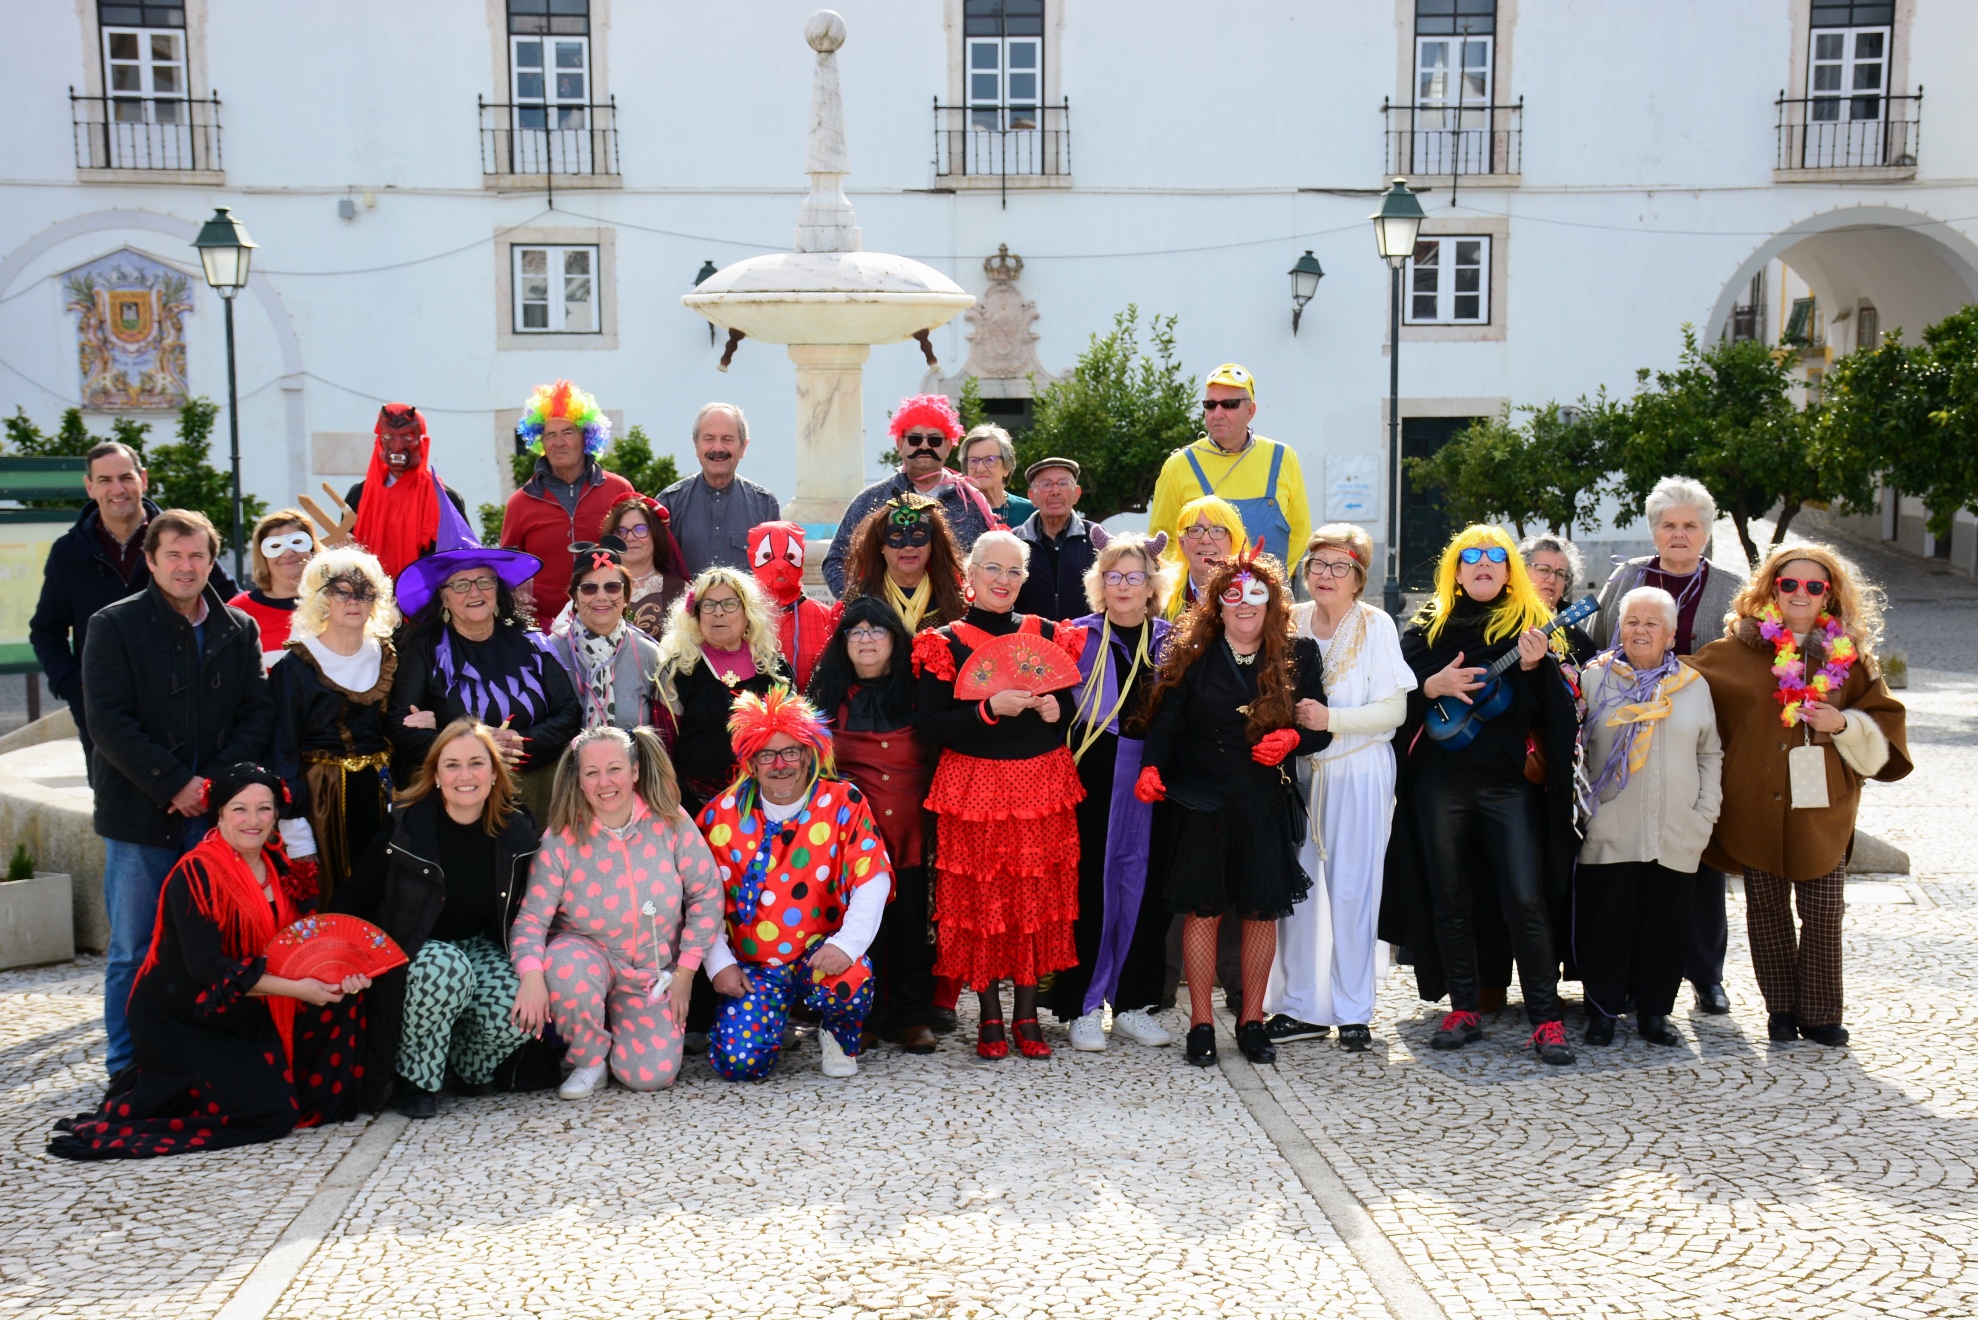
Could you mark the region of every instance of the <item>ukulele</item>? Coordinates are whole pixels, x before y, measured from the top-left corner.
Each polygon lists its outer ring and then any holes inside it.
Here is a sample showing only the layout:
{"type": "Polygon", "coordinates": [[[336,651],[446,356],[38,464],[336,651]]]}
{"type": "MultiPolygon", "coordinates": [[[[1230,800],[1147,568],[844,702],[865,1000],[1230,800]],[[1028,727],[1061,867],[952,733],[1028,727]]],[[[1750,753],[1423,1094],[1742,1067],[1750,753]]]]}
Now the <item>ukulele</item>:
{"type": "MultiPolygon", "coordinates": [[[[1520,659],[1515,645],[1485,670],[1481,687],[1473,692],[1469,703],[1454,695],[1437,698],[1428,708],[1424,728],[1429,737],[1452,751],[1460,750],[1475,739],[1483,724],[1508,708],[1512,699],[1511,691],[1500,676],[1520,659]]],[[[1598,612],[1599,604],[1597,597],[1589,596],[1556,615],[1540,630],[1548,636],[1561,627],[1578,622],[1598,612]]]]}

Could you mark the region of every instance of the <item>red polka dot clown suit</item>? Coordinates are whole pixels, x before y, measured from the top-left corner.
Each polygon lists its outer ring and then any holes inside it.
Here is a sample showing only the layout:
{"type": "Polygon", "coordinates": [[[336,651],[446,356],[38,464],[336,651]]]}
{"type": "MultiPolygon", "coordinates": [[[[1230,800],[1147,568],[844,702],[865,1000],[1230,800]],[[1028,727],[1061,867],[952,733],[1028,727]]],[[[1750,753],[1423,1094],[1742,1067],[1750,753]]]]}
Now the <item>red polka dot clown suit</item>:
{"type": "Polygon", "coordinates": [[[709,1040],[710,1063],[728,1080],[761,1080],[775,1069],[789,1012],[799,1001],[816,1014],[846,1062],[857,1059],[862,1025],[873,1003],[872,964],[865,952],[876,935],[892,889],[891,866],[871,810],[858,788],[834,776],[828,729],[808,702],[778,685],[764,699],[746,692],[737,698],[730,721],[733,749],[746,774],[702,810],[698,823],[714,855],[725,898],[725,922],[704,966],[721,990],[724,972],[736,969],[742,994],[723,993],[709,1040]]]}

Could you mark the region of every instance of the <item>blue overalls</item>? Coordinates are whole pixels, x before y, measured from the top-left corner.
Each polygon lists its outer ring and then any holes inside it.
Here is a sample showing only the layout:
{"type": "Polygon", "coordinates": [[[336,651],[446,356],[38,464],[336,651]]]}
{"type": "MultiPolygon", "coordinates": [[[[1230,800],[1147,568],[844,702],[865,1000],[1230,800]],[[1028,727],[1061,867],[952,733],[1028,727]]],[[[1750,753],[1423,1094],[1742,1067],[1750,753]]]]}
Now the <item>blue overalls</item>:
{"type": "MultiPolygon", "coordinates": [[[[1228,501],[1238,512],[1248,537],[1252,540],[1261,535],[1264,540],[1264,548],[1289,569],[1292,562],[1289,556],[1289,525],[1277,496],[1279,476],[1285,451],[1283,444],[1270,441],[1272,457],[1265,492],[1262,496],[1228,501]]],[[[1204,495],[1217,494],[1190,445],[1184,452],[1204,495]]],[[[1254,449],[1254,443],[1225,473],[1225,482],[1254,449]]]]}

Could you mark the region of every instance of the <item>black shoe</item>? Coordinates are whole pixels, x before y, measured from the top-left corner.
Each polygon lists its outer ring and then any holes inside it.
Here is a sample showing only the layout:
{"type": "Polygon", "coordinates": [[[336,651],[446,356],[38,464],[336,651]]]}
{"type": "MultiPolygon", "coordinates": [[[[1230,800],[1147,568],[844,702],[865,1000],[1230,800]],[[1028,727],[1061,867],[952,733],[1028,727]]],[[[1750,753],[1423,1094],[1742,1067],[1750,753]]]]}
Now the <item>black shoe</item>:
{"type": "Polygon", "coordinates": [[[1213,1066],[1217,1061],[1217,1051],[1214,1026],[1210,1024],[1200,1024],[1190,1028],[1186,1038],[1186,1059],[1189,1064],[1200,1067],[1213,1066]]]}
{"type": "Polygon", "coordinates": [[[1339,1041],[1341,1048],[1349,1052],[1365,1052],[1370,1049],[1372,1040],[1369,1028],[1366,1024],[1345,1024],[1339,1028],[1339,1041]]]}
{"type": "Polygon", "coordinates": [[[1437,1050],[1455,1050],[1484,1038],[1477,1013],[1463,1010],[1457,1010],[1447,1014],[1431,1038],[1431,1047],[1437,1050]]]}
{"type": "Polygon", "coordinates": [[[1768,1017],[1767,1035],[1771,1041],[1783,1043],[1796,1041],[1800,1034],[1796,1016],[1792,1013],[1770,1013],[1768,1017]]]}
{"type": "Polygon", "coordinates": [[[1591,1046],[1608,1046],[1613,1044],[1616,1030],[1616,1019],[1590,1010],[1584,1038],[1585,1043],[1591,1046]]]}
{"type": "Polygon", "coordinates": [[[1241,1024],[1237,1031],[1237,1041],[1240,1051],[1253,1064],[1275,1064],[1277,1057],[1277,1051],[1260,1020],[1241,1024]]]}
{"type": "Polygon", "coordinates": [[[480,1083],[467,1083],[463,1081],[457,1081],[453,1088],[455,1095],[463,1097],[485,1097],[497,1093],[497,1086],[493,1080],[480,1083]]]}
{"type": "Polygon", "coordinates": [[[1719,982],[1695,986],[1695,1003],[1698,1011],[1712,1015],[1728,1015],[1731,1011],[1731,1005],[1724,987],[1719,982]]]}
{"type": "Polygon", "coordinates": [[[410,1119],[423,1119],[435,1117],[437,1111],[437,1096],[435,1092],[423,1090],[401,1077],[398,1081],[396,1109],[400,1114],[410,1119]]]}
{"type": "Polygon", "coordinates": [[[1265,1034],[1271,1043],[1280,1044],[1298,1041],[1325,1039],[1331,1032],[1330,1026],[1308,1023],[1283,1014],[1275,1014],[1263,1023],[1265,1034]]]}
{"type": "Polygon", "coordinates": [[[1672,1025],[1667,1015],[1646,1015],[1638,1017],[1637,1025],[1640,1038],[1651,1044],[1666,1046],[1681,1046],[1685,1043],[1683,1038],[1672,1025]]]}
{"type": "Polygon", "coordinates": [[[957,1015],[955,1009],[935,1007],[929,1010],[927,1016],[927,1027],[937,1035],[950,1034],[957,1029],[957,1015]]]}
{"type": "Polygon", "coordinates": [[[1827,1047],[1842,1047],[1849,1043],[1849,1034],[1846,1028],[1839,1023],[1815,1026],[1799,1026],[1799,1033],[1803,1038],[1827,1047]]]}

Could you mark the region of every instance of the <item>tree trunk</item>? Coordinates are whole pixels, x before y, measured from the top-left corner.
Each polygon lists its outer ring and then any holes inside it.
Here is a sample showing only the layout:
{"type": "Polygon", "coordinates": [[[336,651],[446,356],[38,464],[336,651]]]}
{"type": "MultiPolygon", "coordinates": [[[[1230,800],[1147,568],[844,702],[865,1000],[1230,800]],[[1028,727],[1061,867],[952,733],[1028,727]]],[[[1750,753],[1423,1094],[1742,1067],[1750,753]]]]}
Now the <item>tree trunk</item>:
{"type": "Polygon", "coordinates": [[[1791,521],[1803,507],[1803,502],[1796,500],[1782,503],[1781,514],[1775,525],[1768,549],[1775,549],[1783,542],[1791,521]]]}
{"type": "Polygon", "coordinates": [[[1751,536],[1748,516],[1743,498],[1739,497],[1730,513],[1741,545],[1746,556],[1747,565],[1755,565],[1759,558],[1756,545],[1751,536]]]}

